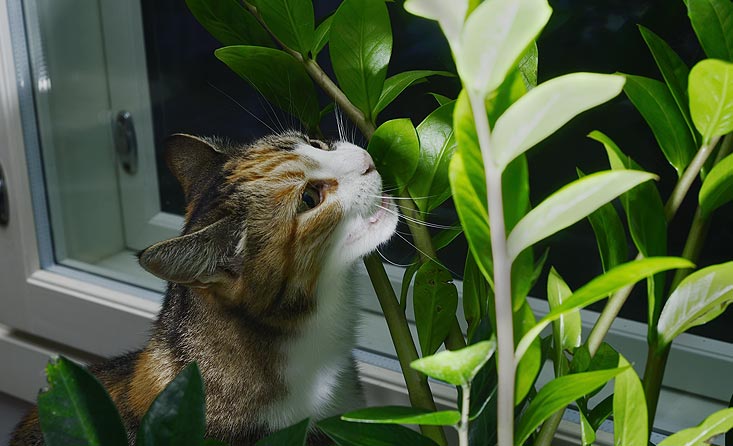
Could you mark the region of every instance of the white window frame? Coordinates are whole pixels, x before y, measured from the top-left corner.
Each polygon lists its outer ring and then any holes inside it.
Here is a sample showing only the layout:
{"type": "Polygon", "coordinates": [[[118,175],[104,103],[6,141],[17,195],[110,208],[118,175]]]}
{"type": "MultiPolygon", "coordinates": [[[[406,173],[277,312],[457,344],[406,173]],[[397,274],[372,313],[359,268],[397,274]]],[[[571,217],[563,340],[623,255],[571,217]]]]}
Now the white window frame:
{"type": "MultiPolygon", "coordinates": [[[[12,47],[10,13],[18,14],[19,0],[0,1],[0,162],[5,172],[9,193],[10,223],[0,230],[0,325],[0,358],[10,357],[9,367],[0,367],[0,391],[31,401],[35,399],[37,388],[43,383],[42,365],[48,354],[61,352],[83,359],[89,355],[107,357],[142,346],[146,341],[151,322],[159,309],[160,294],[151,291],[54,264],[38,246],[50,247],[49,235],[37,229],[45,213],[33,211],[39,208],[45,209],[44,192],[31,188],[30,172],[37,177],[41,167],[26,155],[39,143],[34,135],[24,135],[22,117],[36,119],[20,102],[28,99],[29,81],[25,48],[12,47]]],[[[733,368],[733,345],[684,333],[675,341],[670,357],[658,418],[658,429],[672,431],[695,424],[706,414],[720,407],[731,395],[720,395],[721,389],[729,389],[730,372],[733,368]]],[[[608,338],[641,372],[646,357],[646,329],[643,323],[617,319],[608,338]]],[[[360,268],[358,285],[365,291],[362,301],[365,329],[373,334],[361,345],[365,350],[384,351],[392,348],[384,322],[364,271],[360,268]]],[[[394,369],[394,361],[374,355],[362,364],[365,380],[376,388],[404,393],[401,377],[394,369]]],[[[451,389],[437,385],[436,393],[446,405],[455,397],[451,389]]],[[[531,305],[538,317],[547,312],[547,302],[530,297],[531,305]]],[[[387,270],[396,290],[402,278],[403,269],[389,266],[387,270]]],[[[599,314],[583,310],[584,329],[589,329],[599,314]]],[[[157,184],[149,183],[133,186],[144,191],[154,190],[157,198],[157,184]]],[[[149,222],[162,214],[158,210],[151,209],[149,222]]],[[[127,87],[134,91],[140,85],[133,83],[127,87]]],[[[115,2],[126,5],[134,2],[115,2]]],[[[542,380],[550,379],[544,374],[542,380]]],[[[134,104],[125,107],[134,109],[134,104]]]]}

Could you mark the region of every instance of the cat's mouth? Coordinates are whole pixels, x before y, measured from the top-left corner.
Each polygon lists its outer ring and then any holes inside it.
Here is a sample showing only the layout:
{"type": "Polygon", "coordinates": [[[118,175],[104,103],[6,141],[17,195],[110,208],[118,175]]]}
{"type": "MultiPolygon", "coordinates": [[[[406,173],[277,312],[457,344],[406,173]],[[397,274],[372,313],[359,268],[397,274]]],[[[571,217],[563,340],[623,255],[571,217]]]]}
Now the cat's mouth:
{"type": "Polygon", "coordinates": [[[383,196],[380,203],[377,207],[376,211],[367,219],[370,224],[376,224],[383,220],[384,218],[391,209],[392,201],[389,196],[383,196]]]}

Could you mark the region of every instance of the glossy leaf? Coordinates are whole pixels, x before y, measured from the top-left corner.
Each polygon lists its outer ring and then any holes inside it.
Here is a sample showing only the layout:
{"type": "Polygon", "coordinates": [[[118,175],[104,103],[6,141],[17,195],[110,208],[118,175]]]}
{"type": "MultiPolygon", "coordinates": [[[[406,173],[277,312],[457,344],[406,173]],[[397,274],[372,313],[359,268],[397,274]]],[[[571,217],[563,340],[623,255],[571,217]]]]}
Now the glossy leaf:
{"type": "MultiPolygon", "coordinates": [[[[556,348],[563,350],[569,350],[579,346],[581,343],[581,332],[582,326],[580,312],[576,310],[568,312],[553,322],[553,330],[556,348]]],[[[559,307],[565,299],[572,295],[572,291],[554,268],[551,268],[548,278],[547,285],[547,296],[550,309],[559,307]]]]}
{"type": "Polygon", "coordinates": [[[464,312],[464,316],[468,324],[468,335],[470,339],[475,331],[478,323],[484,318],[488,317],[489,296],[492,292],[491,288],[479,268],[473,255],[469,252],[466,258],[463,277],[463,288],[462,299],[464,312]]]}
{"type": "Polygon", "coordinates": [[[515,437],[515,445],[520,446],[526,441],[535,429],[541,425],[544,420],[573,401],[603,385],[620,373],[626,370],[625,368],[615,368],[617,369],[603,370],[562,376],[551,381],[544,386],[530,404],[522,416],[517,425],[515,437]]]}
{"type": "Polygon", "coordinates": [[[387,187],[403,190],[412,178],[417,168],[420,148],[417,132],[408,118],[390,120],[378,127],[369,142],[367,149],[374,161],[376,167],[387,187]]]}
{"type": "Polygon", "coordinates": [[[664,439],[658,446],[702,446],[708,444],[708,440],[716,436],[727,432],[733,429],[733,408],[727,408],[714,413],[706,418],[701,424],[695,427],[682,430],[664,439]]]}
{"type": "MultiPolygon", "coordinates": [[[[690,109],[693,122],[702,136],[705,143],[709,143],[714,137],[721,136],[733,131],[733,63],[707,59],[700,62],[694,66],[689,76],[690,109]]],[[[730,23],[733,25],[733,15],[730,23]]]]}
{"type": "MultiPolygon", "coordinates": [[[[633,241],[640,253],[646,257],[667,255],[667,223],[663,203],[655,183],[646,182],[630,190],[621,196],[621,202],[626,212],[629,231],[633,241]]],[[[626,169],[642,170],[638,164],[625,154],[621,150],[609,137],[598,131],[594,131],[588,136],[604,145],[611,166],[613,170],[626,169]]],[[[663,300],[665,278],[663,273],[648,279],[648,320],[657,321],[663,300]]],[[[656,333],[652,324],[648,327],[649,339],[654,339],[656,333]]]]}
{"type": "Polygon", "coordinates": [[[425,118],[417,127],[420,144],[420,152],[417,168],[412,181],[408,187],[409,192],[419,209],[423,212],[430,212],[445,201],[450,195],[450,187],[448,175],[450,161],[456,149],[456,142],[452,127],[454,103],[450,103],[436,109],[425,118]]]}
{"type": "Polygon", "coordinates": [[[436,101],[439,107],[453,101],[455,100],[446,96],[436,93],[429,93],[436,101]]]}
{"type": "Polygon", "coordinates": [[[405,89],[429,76],[437,75],[444,76],[453,76],[453,74],[445,71],[418,70],[399,73],[386,79],[381,93],[373,111],[372,116],[376,118],[377,115],[401,94],[405,89]]]}
{"type": "Polygon", "coordinates": [[[316,425],[339,446],[392,446],[399,445],[422,446],[438,446],[435,442],[408,428],[398,425],[355,423],[344,421],[338,417],[334,417],[319,421],[316,425]]]}
{"type": "MultiPolygon", "coordinates": [[[[472,421],[484,415],[487,410],[495,414],[496,410],[496,401],[495,401],[497,386],[496,361],[494,357],[486,363],[471,381],[471,391],[469,415],[469,419],[472,421]]],[[[476,329],[473,334],[469,339],[469,344],[474,344],[486,340],[491,340],[494,334],[491,322],[489,317],[484,317],[477,325],[476,329]]],[[[485,419],[481,421],[489,421],[482,427],[487,427],[492,422],[485,419]]],[[[494,414],[493,424],[495,424],[496,419],[494,414]]]]}
{"type": "Polygon", "coordinates": [[[254,446],[305,446],[310,422],[309,417],[300,422],[272,434],[258,441],[254,446]]]}
{"type": "Polygon", "coordinates": [[[206,427],[205,422],[205,406],[204,385],[197,365],[193,363],[185,367],[165,388],[156,398],[141,421],[137,436],[136,445],[141,446],[151,446],[165,444],[187,445],[196,446],[200,445],[204,437],[206,427]]]}
{"type": "Polygon", "coordinates": [[[553,194],[528,213],[515,227],[508,236],[507,243],[509,258],[514,259],[520,252],[537,242],[575,223],[618,196],[641,183],[656,178],[654,174],[639,171],[627,170],[619,170],[594,173],[568,184],[553,194]]]}
{"type": "MultiPolygon", "coordinates": [[[[588,219],[591,224],[596,240],[603,269],[604,272],[626,261],[628,257],[628,252],[626,234],[623,225],[613,204],[609,203],[602,206],[592,213],[588,215],[588,219]]],[[[579,178],[585,176],[578,168],[577,170],[579,178]]]]}
{"type": "Polygon", "coordinates": [[[459,47],[453,46],[458,71],[467,91],[480,100],[500,85],[509,71],[519,59],[548,21],[552,11],[546,0],[493,0],[479,4],[467,19],[462,32],[459,47]]]}
{"type": "Polygon", "coordinates": [[[583,446],[592,446],[596,440],[596,433],[583,411],[580,411],[579,414],[580,419],[581,441],[583,446]]]}
{"type": "Polygon", "coordinates": [[[49,446],[58,446],[74,444],[82,444],[94,446],[118,446],[127,445],[127,435],[119,415],[110,397],[104,388],[91,373],[64,357],[60,357],[54,362],[50,362],[46,368],[47,379],[49,384],[48,390],[41,392],[38,397],[38,414],[45,444],[49,446]]]}
{"type": "Polygon", "coordinates": [[[406,311],[407,305],[407,297],[410,289],[410,285],[417,271],[421,266],[420,262],[416,262],[409,265],[405,270],[403,276],[401,288],[400,301],[400,305],[404,312],[406,311]]]}
{"type": "Polygon", "coordinates": [[[186,5],[199,23],[216,39],[225,46],[236,45],[274,46],[271,38],[257,20],[236,0],[186,0],[186,5]]]}
{"type": "Polygon", "coordinates": [[[313,58],[314,60],[328,42],[330,37],[330,31],[334,16],[330,15],[323,20],[317,27],[315,31],[314,42],[312,50],[313,58]]]}
{"type": "Polygon", "coordinates": [[[445,267],[433,261],[421,265],[416,274],[413,292],[413,303],[419,341],[423,356],[431,355],[438,349],[448,335],[455,317],[458,301],[458,293],[450,273],[445,267]]]}
{"type": "Polygon", "coordinates": [[[595,278],[569,296],[562,304],[545,315],[518,343],[515,356],[518,360],[522,356],[530,344],[542,331],[550,323],[565,313],[591,304],[606,297],[610,294],[623,287],[665,270],[695,267],[692,263],[685,259],[674,257],[651,257],[625,263],[614,268],[602,275],[595,278]]]}
{"type": "Polygon", "coordinates": [[[276,49],[248,46],[228,46],[215,51],[215,56],[241,77],[251,84],[263,96],[283,110],[293,115],[299,119],[310,129],[317,127],[320,117],[316,92],[312,82],[302,65],[285,52],[276,49]]]}
{"type": "Polygon", "coordinates": [[[433,425],[440,426],[452,426],[457,424],[460,420],[460,412],[453,410],[436,412],[427,410],[401,406],[387,406],[383,407],[372,407],[350,412],[342,415],[341,419],[345,421],[364,423],[399,424],[433,425]]]}
{"type": "Polygon", "coordinates": [[[406,0],[403,7],[409,12],[414,15],[437,21],[438,21],[443,32],[451,46],[455,50],[459,44],[460,36],[469,7],[469,0],[453,0],[449,3],[444,0],[406,0]]]}
{"type": "Polygon", "coordinates": [[[620,357],[618,367],[625,369],[622,373],[618,374],[615,379],[613,403],[614,423],[614,446],[648,446],[647,407],[641,382],[635,371],[624,357],[620,357]]]}
{"type": "Polygon", "coordinates": [[[651,129],[659,146],[667,159],[680,175],[697,151],[697,147],[692,134],[687,126],[683,116],[676,104],[674,97],[667,86],[662,82],[652,79],[639,76],[626,75],[626,82],[624,91],[628,97],[641,114],[651,129]]]}
{"type": "Polygon", "coordinates": [[[538,51],[537,44],[533,43],[529,47],[518,63],[518,68],[527,90],[537,86],[538,66],[538,51]]]}
{"type": "Polygon", "coordinates": [[[697,132],[692,122],[689,110],[689,103],[687,91],[688,84],[689,68],[678,55],[664,40],[647,28],[643,26],[639,25],[640,32],[652,54],[659,69],[691,133],[694,137],[697,144],[699,144],[697,132]]]}
{"type": "Polygon", "coordinates": [[[659,333],[660,348],[672,342],[675,337],[693,327],[706,323],[720,315],[733,300],[733,262],[727,262],[702,269],[690,275],[682,281],[672,293],[666,303],[662,311],[657,328],[659,333]]]}
{"type": "Polygon", "coordinates": [[[688,12],[693,28],[707,56],[711,58],[733,61],[733,4],[728,0],[697,0],[687,2],[688,12]]]}
{"type": "Polygon", "coordinates": [[[531,90],[510,107],[496,122],[491,138],[492,156],[496,165],[502,168],[519,155],[546,138],[578,114],[607,101],[618,95],[624,84],[624,78],[620,76],[589,73],[574,73],[555,78],[541,84],[531,90]]]}
{"type": "Polygon", "coordinates": [[[609,418],[613,412],[613,395],[610,395],[596,405],[588,414],[588,420],[590,423],[592,428],[596,430],[603,424],[603,422],[609,418]]]}
{"type": "Polygon", "coordinates": [[[257,9],[262,18],[274,35],[288,47],[299,52],[306,58],[314,44],[315,34],[314,30],[315,26],[313,3],[309,0],[268,0],[258,2],[257,9]]]}
{"type": "Polygon", "coordinates": [[[331,27],[331,35],[339,37],[330,41],[330,52],[333,69],[340,87],[353,104],[362,111],[369,121],[375,118],[372,114],[382,93],[392,49],[392,34],[388,12],[384,1],[364,0],[345,0],[336,11],[331,27]]]}
{"type": "MultiPolygon", "coordinates": [[[[536,381],[543,363],[541,342],[537,337],[530,345],[523,357],[518,360],[516,371],[515,396],[515,405],[519,405],[532,390],[536,381]]],[[[526,300],[521,307],[514,314],[514,339],[519,339],[536,325],[536,320],[533,312],[526,300]]]]}
{"type": "Polygon", "coordinates": [[[457,222],[453,227],[446,228],[438,232],[434,235],[432,237],[433,246],[437,252],[444,248],[451,244],[459,235],[463,233],[463,230],[457,222]]]}
{"type": "Polygon", "coordinates": [[[466,384],[478,373],[481,368],[492,356],[496,348],[495,340],[482,341],[459,350],[453,351],[443,351],[428,357],[415,360],[411,363],[411,367],[429,376],[457,386],[466,384]]]}
{"type": "Polygon", "coordinates": [[[699,203],[704,215],[708,215],[724,204],[733,200],[733,155],[729,155],[716,164],[705,179],[699,193],[699,203]]]}

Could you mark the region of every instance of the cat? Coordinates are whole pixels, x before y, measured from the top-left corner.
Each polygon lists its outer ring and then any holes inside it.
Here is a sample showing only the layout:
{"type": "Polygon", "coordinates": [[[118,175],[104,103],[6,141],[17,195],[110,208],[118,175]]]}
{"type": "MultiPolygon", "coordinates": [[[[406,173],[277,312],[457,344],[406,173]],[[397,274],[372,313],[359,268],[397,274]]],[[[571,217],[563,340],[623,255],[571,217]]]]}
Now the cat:
{"type": "MultiPolygon", "coordinates": [[[[132,445],[140,420],[158,393],[189,363],[197,361],[206,387],[207,436],[235,445],[249,445],[268,434],[309,417],[320,419],[362,406],[364,402],[352,353],[358,309],[348,279],[357,261],[387,241],[395,231],[398,216],[393,201],[382,194],[381,179],[368,152],[344,140],[328,144],[294,131],[268,136],[246,146],[229,145],[220,140],[177,134],[166,142],[166,162],[182,186],[187,203],[184,228],[181,236],[158,243],[139,253],[141,267],[170,283],[150,338],[145,348],[89,368],[107,389],[122,415],[132,445]]],[[[11,446],[43,444],[36,407],[19,424],[10,442],[11,446]]]]}

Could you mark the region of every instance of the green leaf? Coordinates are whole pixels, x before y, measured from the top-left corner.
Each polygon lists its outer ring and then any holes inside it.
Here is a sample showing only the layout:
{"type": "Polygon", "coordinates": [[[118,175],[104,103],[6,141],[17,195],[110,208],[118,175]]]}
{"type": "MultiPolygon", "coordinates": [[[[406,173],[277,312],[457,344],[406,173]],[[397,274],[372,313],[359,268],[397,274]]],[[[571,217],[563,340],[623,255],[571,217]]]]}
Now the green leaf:
{"type": "Polygon", "coordinates": [[[315,31],[314,42],[312,50],[313,58],[314,60],[320,52],[325,46],[328,42],[330,37],[330,31],[334,16],[330,15],[323,20],[318,26],[315,31]]]}
{"type": "Polygon", "coordinates": [[[527,90],[537,86],[538,64],[538,50],[536,42],[531,44],[518,63],[518,67],[527,90]]]}
{"type": "MultiPolygon", "coordinates": [[[[604,272],[626,261],[628,257],[628,252],[626,234],[622,223],[613,204],[609,203],[602,206],[592,213],[587,216],[594,232],[604,272]]],[[[580,178],[586,176],[578,169],[576,169],[580,178]]]]}
{"type": "Polygon", "coordinates": [[[166,444],[187,445],[197,446],[202,443],[206,429],[205,420],[205,402],[203,382],[197,364],[192,362],[182,370],[165,388],[155,399],[141,421],[137,436],[136,445],[141,446],[150,446],[166,444]]]}
{"type": "Polygon", "coordinates": [[[408,428],[398,425],[355,423],[343,421],[338,416],[317,422],[316,426],[326,434],[339,446],[392,446],[399,445],[422,446],[438,446],[435,442],[408,428]]]}
{"type": "Polygon", "coordinates": [[[711,58],[733,61],[733,4],[728,0],[697,0],[687,3],[688,13],[694,30],[707,56],[711,58]]]}
{"type": "Polygon", "coordinates": [[[550,135],[578,114],[607,101],[618,95],[624,84],[624,78],[620,76],[589,73],[574,73],[552,79],[539,85],[520,98],[497,120],[491,137],[492,155],[495,164],[503,169],[510,161],[550,135]]]}
{"type": "Polygon", "coordinates": [[[569,311],[584,307],[604,298],[619,289],[662,271],[673,269],[680,269],[694,267],[692,263],[685,259],[676,257],[651,257],[625,263],[614,268],[602,275],[595,278],[569,296],[562,304],[545,315],[520,341],[517,346],[515,355],[516,359],[520,359],[531,343],[547,325],[569,311]]]}
{"type": "Polygon", "coordinates": [[[618,374],[615,379],[613,403],[614,423],[614,446],[648,446],[647,409],[642,385],[635,371],[630,365],[626,359],[621,356],[618,363],[618,367],[625,369],[622,373],[618,374]]]}
{"type": "Polygon", "coordinates": [[[374,121],[373,112],[381,96],[392,49],[392,34],[388,12],[384,1],[366,0],[345,0],[336,11],[331,28],[331,36],[338,36],[330,41],[330,52],[333,69],[340,87],[352,103],[364,113],[367,120],[374,121]]]}
{"type": "Polygon", "coordinates": [[[300,422],[272,434],[256,442],[255,446],[305,446],[307,438],[309,424],[311,419],[307,418],[300,422]]]}
{"type": "Polygon", "coordinates": [[[464,312],[464,316],[468,324],[468,337],[472,338],[479,322],[488,316],[489,297],[492,292],[491,287],[481,272],[472,253],[469,252],[466,258],[463,277],[463,288],[462,299],[464,312]]]}
{"type": "Polygon", "coordinates": [[[314,14],[312,2],[308,0],[267,0],[258,2],[257,9],[262,18],[274,35],[288,47],[299,52],[306,58],[314,44],[315,34],[314,30],[315,26],[314,14]]]}
{"type": "Polygon", "coordinates": [[[588,414],[588,420],[590,423],[592,428],[596,430],[602,425],[605,420],[609,418],[613,411],[613,395],[610,395],[596,405],[588,414]]]}
{"type": "Polygon", "coordinates": [[[693,327],[706,323],[720,315],[733,300],[733,262],[727,262],[699,270],[685,278],[671,294],[662,311],[657,328],[659,333],[660,349],[671,342],[675,337],[693,327]]]}
{"type": "Polygon", "coordinates": [[[414,15],[437,21],[438,21],[443,32],[451,46],[454,48],[459,44],[460,37],[466,16],[469,9],[469,0],[454,0],[450,2],[443,0],[406,0],[404,4],[405,10],[414,15]]]}
{"type": "Polygon", "coordinates": [[[662,39],[650,30],[638,24],[642,36],[650,50],[661,73],[691,133],[694,136],[696,143],[699,143],[696,130],[692,122],[689,110],[689,102],[687,92],[688,84],[689,68],[672,48],[662,39]]]}
{"type": "MultiPolygon", "coordinates": [[[[733,63],[708,59],[700,62],[694,66],[689,76],[690,110],[694,124],[703,137],[703,141],[707,144],[715,137],[723,135],[733,131],[733,63]]],[[[733,26],[733,14],[731,22],[733,26]]]]}
{"type": "Polygon", "coordinates": [[[251,84],[261,94],[280,108],[298,118],[310,129],[317,127],[320,116],[316,91],[302,64],[286,53],[275,49],[250,46],[229,46],[215,50],[215,56],[241,77],[251,84]]]}
{"type": "MultiPolygon", "coordinates": [[[[646,257],[667,255],[667,224],[663,204],[655,183],[648,182],[635,187],[621,196],[621,201],[626,213],[629,230],[633,241],[640,253],[646,257]]],[[[619,147],[607,136],[600,132],[594,131],[588,137],[604,144],[610,164],[613,170],[626,169],[642,170],[639,165],[623,153],[619,147]]],[[[665,275],[661,274],[648,279],[648,321],[657,321],[664,298],[665,275]]],[[[656,335],[653,322],[648,327],[649,340],[653,340],[656,335]]]]}
{"type": "MultiPolygon", "coordinates": [[[[515,398],[515,406],[520,404],[533,388],[543,363],[542,354],[542,347],[539,339],[535,339],[530,345],[523,357],[518,359],[516,371],[515,398]]],[[[521,307],[514,314],[514,339],[519,339],[534,327],[536,322],[532,309],[525,300],[521,307]]]]}
{"type": "Polygon", "coordinates": [[[459,350],[451,351],[443,351],[433,355],[416,360],[411,363],[411,367],[429,376],[446,382],[455,385],[464,385],[470,381],[479,371],[484,364],[491,358],[496,348],[496,343],[494,339],[486,341],[482,341],[459,350]]]}
{"type": "Polygon", "coordinates": [[[515,445],[521,446],[541,423],[557,411],[564,408],[568,404],[601,386],[620,373],[626,370],[624,367],[615,369],[595,371],[563,376],[555,379],[546,384],[532,401],[522,416],[517,425],[515,437],[515,445]]]}
{"type": "Polygon", "coordinates": [[[388,121],[378,127],[368,144],[367,150],[373,158],[378,171],[382,176],[386,186],[391,188],[396,187],[401,191],[410,182],[417,168],[420,149],[420,144],[417,133],[410,120],[411,119],[404,118],[388,121]]]}
{"type": "MultiPolygon", "coordinates": [[[[581,318],[579,310],[576,310],[565,313],[553,322],[553,331],[556,348],[563,350],[570,350],[581,345],[581,330],[582,329],[581,318]]],[[[551,268],[548,276],[547,287],[547,296],[550,309],[558,308],[572,293],[571,289],[560,276],[554,268],[551,268]]]]}
{"type": "Polygon", "coordinates": [[[46,369],[49,386],[48,390],[41,392],[38,397],[38,413],[45,442],[47,446],[58,446],[74,444],[113,446],[127,445],[127,435],[119,415],[111,399],[104,388],[91,373],[64,357],[60,357],[54,362],[49,362],[46,369]]]}
{"type": "Polygon", "coordinates": [[[514,259],[521,251],[539,241],[577,222],[616,197],[643,182],[657,178],[654,174],[638,171],[626,170],[605,171],[592,174],[575,181],[565,186],[553,194],[528,213],[515,227],[508,236],[507,247],[510,259],[514,259]]]}
{"type": "Polygon", "coordinates": [[[430,95],[434,97],[434,98],[438,104],[438,106],[441,106],[454,101],[454,99],[452,99],[446,96],[436,93],[429,93],[430,95]]]}
{"type": "Polygon", "coordinates": [[[733,155],[729,155],[716,164],[705,179],[699,193],[699,203],[704,215],[709,215],[715,210],[724,204],[733,200],[733,155]]]}
{"type": "Polygon", "coordinates": [[[416,70],[399,73],[386,79],[384,83],[383,89],[372,113],[372,117],[376,118],[378,114],[400,95],[405,89],[429,76],[435,75],[446,76],[453,76],[451,72],[426,70],[416,70]]]}
{"type": "Polygon", "coordinates": [[[383,407],[374,407],[350,412],[342,415],[341,419],[345,421],[364,423],[399,424],[433,425],[440,426],[452,426],[457,424],[460,420],[460,413],[454,410],[437,412],[409,407],[397,406],[387,406],[383,407]]]}
{"type": "Polygon", "coordinates": [[[186,5],[199,23],[216,39],[225,46],[238,45],[248,45],[272,47],[274,45],[270,37],[255,18],[236,0],[186,0],[186,5]]]}
{"type": "Polygon", "coordinates": [[[428,115],[417,127],[417,131],[420,142],[420,154],[416,171],[412,181],[408,186],[409,192],[419,209],[423,212],[430,212],[445,201],[450,196],[449,173],[449,164],[456,149],[456,141],[454,137],[452,122],[453,118],[454,103],[452,102],[438,108],[428,115]]]}
{"type": "Polygon", "coordinates": [[[709,440],[716,436],[727,432],[733,429],[733,408],[727,408],[714,413],[706,418],[701,424],[695,427],[682,430],[664,439],[658,446],[702,446],[707,445],[709,440]]]}
{"type": "Polygon", "coordinates": [[[579,413],[581,424],[581,440],[583,446],[591,446],[596,440],[596,433],[583,411],[581,410],[579,413]]]}
{"type": "Polygon", "coordinates": [[[639,111],[651,129],[658,143],[666,158],[680,175],[696,153],[697,147],[691,132],[690,132],[670,90],[663,82],[640,76],[626,75],[626,81],[624,92],[639,111]]]}
{"type": "Polygon", "coordinates": [[[431,261],[422,265],[416,273],[413,291],[413,301],[415,318],[420,346],[423,356],[431,355],[438,349],[448,334],[455,316],[458,303],[458,292],[452,281],[452,276],[446,268],[433,261],[431,261]]]}
{"type": "Polygon", "coordinates": [[[509,71],[532,43],[549,19],[552,11],[546,0],[492,0],[480,4],[468,17],[462,32],[459,45],[452,44],[458,71],[466,89],[474,96],[480,100],[500,85],[509,71]]]}

